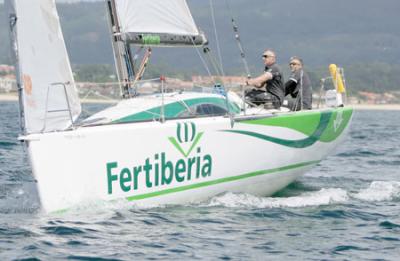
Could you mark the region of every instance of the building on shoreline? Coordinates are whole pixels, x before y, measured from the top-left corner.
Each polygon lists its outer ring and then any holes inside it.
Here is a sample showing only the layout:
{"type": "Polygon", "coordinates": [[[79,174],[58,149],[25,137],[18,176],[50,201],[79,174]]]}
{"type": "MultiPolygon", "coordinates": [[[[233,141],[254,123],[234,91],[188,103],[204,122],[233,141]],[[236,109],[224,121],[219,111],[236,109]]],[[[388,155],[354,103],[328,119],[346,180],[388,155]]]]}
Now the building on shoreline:
{"type": "Polygon", "coordinates": [[[362,91],[358,92],[358,94],[362,102],[360,103],[371,104],[388,104],[399,103],[400,101],[400,92],[398,91],[381,93],[377,93],[362,91]]]}
{"type": "Polygon", "coordinates": [[[15,70],[14,66],[7,65],[3,64],[0,64],[0,93],[9,93],[13,91],[16,91],[16,83],[15,76],[14,72],[15,70]]]}
{"type": "Polygon", "coordinates": [[[15,76],[13,75],[5,75],[7,76],[0,77],[0,93],[9,93],[15,91],[16,91],[16,83],[15,76]]]}
{"type": "Polygon", "coordinates": [[[4,75],[13,74],[15,69],[14,66],[7,65],[3,64],[0,64],[0,75],[4,75]]]}

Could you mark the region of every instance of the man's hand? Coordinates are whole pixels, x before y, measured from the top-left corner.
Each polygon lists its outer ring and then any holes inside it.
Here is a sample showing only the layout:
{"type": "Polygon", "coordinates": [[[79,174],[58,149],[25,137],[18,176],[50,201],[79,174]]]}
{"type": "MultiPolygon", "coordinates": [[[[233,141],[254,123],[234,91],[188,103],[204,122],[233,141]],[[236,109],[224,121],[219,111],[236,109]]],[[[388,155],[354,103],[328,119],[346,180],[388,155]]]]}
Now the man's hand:
{"type": "Polygon", "coordinates": [[[265,72],[264,74],[266,78],[266,81],[273,79],[273,74],[270,72],[265,72]]]}
{"type": "Polygon", "coordinates": [[[247,85],[251,85],[256,87],[259,88],[263,87],[267,81],[273,78],[273,77],[272,73],[268,72],[264,72],[264,73],[257,77],[253,79],[249,79],[246,81],[247,85]]]}

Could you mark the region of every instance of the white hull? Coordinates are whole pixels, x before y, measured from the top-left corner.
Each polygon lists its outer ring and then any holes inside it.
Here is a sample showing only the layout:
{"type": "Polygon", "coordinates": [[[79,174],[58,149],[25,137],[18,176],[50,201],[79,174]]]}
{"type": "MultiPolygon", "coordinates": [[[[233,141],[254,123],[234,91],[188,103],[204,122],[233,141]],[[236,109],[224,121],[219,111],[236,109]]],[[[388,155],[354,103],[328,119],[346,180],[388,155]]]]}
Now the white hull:
{"type": "MultiPolygon", "coordinates": [[[[235,94],[222,92],[217,84],[212,90],[216,93],[166,92],[165,79],[160,80],[160,92],[128,99],[90,117],[82,123],[86,125],[68,131],[80,114],[81,108],[75,86],[54,0],[6,0],[16,65],[20,103],[21,130],[26,136],[19,138],[26,142],[34,176],[37,181],[42,206],[45,211],[57,211],[87,202],[102,200],[126,199],[132,201],[141,201],[145,204],[173,204],[202,200],[225,191],[244,192],[260,195],[269,195],[284,187],[317,163],[339,144],[348,127],[353,109],[343,108],[291,113],[266,111],[263,106],[250,108],[235,94]],[[253,114],[251,119],[240,116],[244,109],[253,114]],[[216,117],[210,115],[235,115],[235,119],[216,117]]],[[[146,33],[167,34],[169,41],[171,35],[195,42],[192,33],[197,33],[185,0],[173,1],[120,1],[107,1],[109,10],[115,59],[120,83],[126,97],[131,96],[129,82],[132,77],[126,46],[132,39],[127,39],[138,32],[132,26],[137,26],[146,33]],[[135,10],[145,2],[148,7],[144,16],[131,13],[125,10],[135,10]],[[153,4],[171,6],[172,2],[182,11],[176,14],[177,8],[153,8],[153,4]],[[137,22],[130,23],[132,16],[155,28],[151,30],[137,22]],[[176,16],[185,17],[182,30],[177,27],[176,16]],[[129,30],[120,32],[120,25],[129,30]],[[126,14],[130,15],[125,20],[120,18],[126,14]]],[[[161,44],[161,36],[140,35],[143,45],[161,44]]],[[[141,66],[143,71],[148,59],[147,55],[141,66]]],[[[136,80],[142,76],[137,71],[136,80]]]]}
{"type": "MultiPolygon", "coordinates": [[[[351,118],[351,108],[346,120],[341,120],[344,113],[338,113],[334,110],[330,110],[331,115],[328,123],[315,133],[322,136],[333,132],[332,127],[338,132],[331,141],[318,140],[298,147],[271,141],[239,132],[257,133],[285,141],[307,141],[314,135],[308,135],[289,127],[260,124],[238,121],[231,127],[229,118],[222,117],[170,120],[164,123],[156,122],[131,123],[79,128],[75,130],[69,131],[30,135],[22,138],[27,141],[34,176],[37,180],[41,202],[44,210],[50,212],[65,209],[78,204],[102,200],[126,199],[152,205],[165,204],[177,204],[203,200],[225,191],[244,192],[262,196],[270,195],[286,186],[317,163],[341,142],[351,118]],[[340,126],[334,124],[340,116],[340,126]]],[[[293,119],[304,118],[304,122],[311,118],[319,117],[319,111],[304,112],[287,114],[293,119]]],[[[282,115],[272,118],[286,117],[282,115]]]]}

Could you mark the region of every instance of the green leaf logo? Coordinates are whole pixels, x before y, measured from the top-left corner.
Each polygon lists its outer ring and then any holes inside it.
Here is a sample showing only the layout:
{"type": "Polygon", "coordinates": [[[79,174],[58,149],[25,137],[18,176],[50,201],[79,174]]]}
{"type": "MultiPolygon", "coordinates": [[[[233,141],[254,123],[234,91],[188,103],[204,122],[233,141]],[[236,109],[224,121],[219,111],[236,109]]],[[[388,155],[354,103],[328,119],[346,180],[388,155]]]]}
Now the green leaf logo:
{"type": "Polygon", "coordinates": [[[177,129],[176,138],[174,137],[170,137],[168,138],[170,141],[178,150],[185,158],[189,156],[192,150],[193,150],[200,140],[204,132],[196,133],[196,127],[194,123],[192,122],[189,123],[187,122],[184,123],[178,123],[177,125],[177,129]],[[186,152],[185,150],[184,148],[186,148],[186,152]]]}

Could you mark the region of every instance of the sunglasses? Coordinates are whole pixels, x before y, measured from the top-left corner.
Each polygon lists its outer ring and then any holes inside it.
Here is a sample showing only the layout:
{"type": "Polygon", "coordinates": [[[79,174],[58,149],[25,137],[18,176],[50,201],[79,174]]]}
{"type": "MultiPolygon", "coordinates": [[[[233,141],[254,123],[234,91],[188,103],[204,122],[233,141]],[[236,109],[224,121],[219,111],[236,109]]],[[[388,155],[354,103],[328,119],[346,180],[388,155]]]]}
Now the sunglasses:
{"type": "Polygon", "coordinates": [[[262,58],[267,59],[265,58],[271,57],[275,57],[272,55],[262,55],[262,58]]]}

